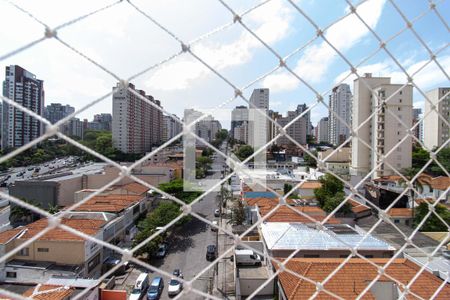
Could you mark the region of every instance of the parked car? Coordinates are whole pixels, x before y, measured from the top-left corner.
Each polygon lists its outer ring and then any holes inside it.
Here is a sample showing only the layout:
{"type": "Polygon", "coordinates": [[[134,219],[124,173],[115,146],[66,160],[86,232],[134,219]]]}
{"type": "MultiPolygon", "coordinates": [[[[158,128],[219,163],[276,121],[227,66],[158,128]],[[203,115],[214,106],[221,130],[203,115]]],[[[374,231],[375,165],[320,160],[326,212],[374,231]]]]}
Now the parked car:
{"type": "Polygon", "coordinates": [[[164,258],[167,254],[167,248],[168,248],[166,244],[160,244],[158,249],[155,255],[158,258],[164,258]]]}
{"type": "Polygon", "coordinates": [[[168,290],[168,295],[170,296],[174,296],[180,293],[183,287],[182,282],[175,278],[172,278],[169,283],[168,290]]]}
{"type": "MultiPolygon", "coordinates": [[[[121,261],[119,258],[111,257],[106,258],[103,263],[104,273],[121,263],[121,261]]],[[[123,264],[115,270],[113,274],[113,275],[117,276],[124,275],[126,272],[127,265],[125,264],[123,264]]]]}
{"type": "Polygon", "coordinates": [[[218,226],[218,221],[214,220],[213,222],[212,220],[212,225],[216,225],[214,226],[211,226],[211,231],[218,231],[217,227],[214,227],[217,226],[218,226]]]}
{"type": "Polygon", "coordinates": [[[149,277],[148,273],[141,273],[138,277],[129,298],[127,299],[132,300],[140,300],[145,295],[149,285],[149,277]]]}
{"type": "Polygon", "coordinates": [[[254,265],[256,266],[261,265],[261,258],[259,255],[248,249],[245,249],[241,250],[235,250],[236,262],[237,265],[254,265]]]}
{"type": "Polygon", "coordinates": [[[215,209],[214,214],[215,217],[220,217],[220,209],[215,209]]]}
{"type": "Polygon", "coordinates": [[[164,283],[162,278],[160,277],[154,277],[149,287],[147,294],[147,299],[150,300],[154,300],[159,299],[159,298],[161,295],[164,288],[164,283]]]}
{"type": "Polygon", "coordinates": [[[180,269],[174,269],[173,274],[175,277],[184,278],[183,274],[180,269]]]}
{"type": "Polygon", "coordinates": [[[215,245],[208,245],[207,248],[206,254],[206,258],[208,261],[212,261],[212,260],[216,259],[217,249],[215,245]]]}

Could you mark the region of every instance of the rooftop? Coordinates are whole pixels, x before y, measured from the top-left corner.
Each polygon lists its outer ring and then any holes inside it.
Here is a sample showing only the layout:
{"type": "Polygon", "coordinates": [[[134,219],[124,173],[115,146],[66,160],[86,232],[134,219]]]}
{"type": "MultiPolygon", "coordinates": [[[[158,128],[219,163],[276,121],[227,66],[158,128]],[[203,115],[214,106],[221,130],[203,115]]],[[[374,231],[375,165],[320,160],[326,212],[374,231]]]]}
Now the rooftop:
{"type": "Polygon", "coordinates": [[[391,208],[387,213],[389,216],[394,217],[399,217],[412,218],[413,214],[412,209],[410,208],[391,208]]]}
{"type": "MultiPolygon", "coordinates": [[[[264,221],[269,222],[287,222],[310,223],[321,222],[326,218],[326,214],[323,210],[318,207],[298,206],[291,206],[291,208],[286,206],[281,206],[273,212],[271,212],[275,206],[267,206],[259,208],[261,216],[265,216],[270,213],[270,216],[264,221]]],[[[329,224],[340,224],[340,221],[334,217],[330,217],[326,223],[329,224]]]]}
{"type": "Polygon", "coordinates": [[[261,232],[268,248],[272,250],[278,250],[289,249],[298,250],[346,250],[350,247],[357,247],[358,250],[394,250],[394,248],[387,243],[369,235],[364,239],[364,234],[345,224],[333,225],[326,225],[327,228],[334,233],[337,237],[327,231],[318,230],[313,227],[302,223],[274,222],[265,222],[261,224],[261,232]]]}
{"type": "Polygon", "coordinates": [[[302,189],[316,189],[321,187],[323,185],[320,182],[316,181],[307,181],[300,184],[299,188],[302,189]]]}
{"type": "Polygon", "coordinates": [[[138,195],[142,195],[143,194],[149,190],[149,188],[139,183],[135,182],[131,182],[131,183],[120,185],[113,186],[113,189],[123,189],[127,191],[138,195]]]}
{"type": "Polygon", "coordinates": [[[43,285],[39,284],[36,286],[31,288],[22,295],[31,299],[42,300],[61,300],[66,299],[74,293],[75,289],[70,287],[65,286],[49,285],[43,285]]]}
{"type": "Polygon", "coordinates": [[[117,213],[122,211],[138,202],[142,199],[142,195],[132,195],[110,194],[107,195],[99,195],[94,197],[90,199],[86,202],[82,204],[75,209],[77,211],[104,212],[108,212],[117,213]]]}
{"type": "MultiPolygon", "coordinates": [[[[359,296],[369,283],[378,276],[378,269],[364,260],[357,258],[352,258],[338,271],[334,274],[331,278],[324,286],[325,289],[344,299],[354,299],[359,296]]],[[[316,282],[321,282],[331,273],[335,271],[343,260],[339,258],[318,258],[314,259],[302,258],[292,258],[287,262],[286,267],[302,276],[306,277],[316,282]]],[[[279,280],[284,291],[288,299],[309,299],[316,291],[316,285],[286,272],[279,273],[279,280]]],[[[414,263],[406,259],[395,259],[386,270],[386,274],[394,278],[403,285],[398,287],[402,291],[404,285],[408,284],[420,270],[420,267],[414,263]]],[[[411,291],[424,299],[429,299],[444,281],[427,271],[423,271],[418,277],[411,287],[411,291]]],[[[450,287],[446,284],[435,299],[450,299],[450,287]]],[[[370,259],[376,264],[381,266],[387,263],[390,259],[370,259]]],[[[330,299],[332,297],[322,291],[317,295],[316,299],[330,299]]],[[[376,299],[370,288],[362,299],[376,299]]],[[[377,281],[380,283],[386,283],[393,282],[390,278],[383,276],[377,281]]],[[[411,294],[408,294],[406,299],[418,299],[411,294]]],[[[278,270],[278,264],[274,267],[278,270]]]]}
{"type": "MultiPolygon", "coordinates": [[[[22,240],[32,238],[46,228],[48,225],[47,219],[40,219],[40,220],[22,227],[11,229],[2,233],[2,236],[11,236],[11,238],[2,240],[2,243],[7,243],[12,237],[16,236],[16,239],[22,240]]],[[[85,219],[73,219],[63,218],[60,223],[88,235],[95,235],[100,229],[104,225],[105,221],[101,220],[85,219]]],[[[43,241],[45,240],[57,241],[84,241],[83,238],[60,228],[56,228],[49,231],[37,239],[43,241]]]]}
{"type": "Polygon", "coordinates": [[[243,197],[244,199],[253,198],[278,198],[278,196],[272,192],[268,191],[261,192],[253,191],[247,191],[249,192],[244,192],[244,196],[243,197]]]}

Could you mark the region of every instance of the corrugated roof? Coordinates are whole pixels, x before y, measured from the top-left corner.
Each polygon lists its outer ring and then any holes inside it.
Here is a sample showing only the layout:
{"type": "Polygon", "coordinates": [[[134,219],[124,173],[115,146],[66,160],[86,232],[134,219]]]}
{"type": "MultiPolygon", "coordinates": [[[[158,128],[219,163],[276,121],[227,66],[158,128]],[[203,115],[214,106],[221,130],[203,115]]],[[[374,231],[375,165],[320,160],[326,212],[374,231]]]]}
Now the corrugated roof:
{"type": "Polygon", "coordinates": [[[66,299],[74,293],[75,289],[70,287],[50,285],[42,285],[40,284],[35,287],[31,288],[22,295],[30,299],[43,300],[62,300],[66,299]]]}
{"type": "MultiPolygon", "coordinates": [[[[363,259],[356,258],[352,258],[338,271],[334,274],[331,278],[324,286],[325,289],[334,293],[344,299],[354,299],[359,296],[369,283],[378,276],[378,269],[363,259]]],[[[326,277],[337,269],[344,259],[337,258],[317,258],[313,259],[301,258],[291,258],[284,267],[300,275],[308,278],[316,282],[322,282],[326,277]]],[[[287,272],[281,272],[278,277],[282,287],[286,295],[289,300],[306,299],[310,298],[316,291],[316,285],[293,275],[287,272]]],[[[386,270],[386,274],[394,278],[406,286],[420,270],[420,267],[414,263],[406,259],[395,259],[386,270]]],[[[418,277],[411,287],[411,291],[424,299],[429,299],[444,281],[427,271],[423,271],[418,277]]],[[[450,299],[450,288],[448,284],[444,286],[435,299],[450,299]]],[[[324,292],[319,292],[315,299],[330,299],[332,297],[324,292]]],[[[389,259],[370,259],[376,264],[381,266],[387,263],[389,259]]],[[[369,289],[362,299],[376,299],[369,289]]],[[[379,282],[395,282],[385,276],[379,278],[379,282]]],[[[408,293],[406,299],[418,299],[408,293]]],[[[278,264],[273,265],[278,270],[278,264]]],[[[401,285],[399,290],[403,291],[401,285]]]]}
{"type": "Polygon", "coordinates": [[[141,195],[131,195],[111,194],[106,195],[99,195],[92,198],[75,209],[77,211],[105,212],[117,213],[131,206],[140,201],[144,197],[141,195]]]}
{"type": "Polygon", "coordinates": [[[363,241],[364,236],[347,225],[335,225],[329,228],[333,231],[339,232],[337,235],[339,240],[326,231],[318,230],[302,223],[272,222],[265,222],[261,224],[261,232],[268,248],[272,250],[290,249],[295,250],[299,249],[304,250],[346,250],[350,246],[355,248],[358,244],[357,250],[394,250],[394,248],[387,243],[377,239],[371,235],[367,236],[363,241]]]}

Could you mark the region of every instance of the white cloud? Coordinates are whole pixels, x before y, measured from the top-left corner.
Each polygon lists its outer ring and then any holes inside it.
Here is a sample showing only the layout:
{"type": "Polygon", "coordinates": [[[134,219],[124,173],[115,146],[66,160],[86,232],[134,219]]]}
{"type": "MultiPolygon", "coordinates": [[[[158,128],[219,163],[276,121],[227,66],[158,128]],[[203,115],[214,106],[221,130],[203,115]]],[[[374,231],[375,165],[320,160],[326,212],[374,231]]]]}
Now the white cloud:
{"type": "MultiPolygon", "coordinates": [[[[219,43],[203,42],[193,46],[192,51],[215,69],[219,71],[228,68],[246,63],[251,59],[255,50],[264,46],[246,31],[242,28],[242,32],[237,39],[228,43],[219,43]]],[[[173,62],[165,65],[160,69],[154,73],[152,77],[146,83],[148,87],[161,90],[178,90],[186,88],[195,80],[201,79],[212,73],[206,68],[189,55],[184,55],[173,62]]],[[[244,19],[244,23],[255,24],[253,31],[267,43],[271,44],[281,40],[288,34],[291,17],[291,9],[284,2],[277,0],[269,3],[259,8],[256,13],[247,15],[244,19]]]]}
{"type": "MultiPolygon", "coordinates": [[[[308,47],[302,56],[297,62],[294,71],[308,82],[312,83],[321,81],[336,58],[337,54],[324,40],[318,44],[308,47]]],[[[341,52],[345,52],[363,39],[370,31],[360,22],[356,16],[353,14],[335,24],[326,31],[325,36],[328,41],[341,52]]],[[[364,3],[358,6],[357,12],[372,29],[376,26],[381,15],[385,0],[372,0],[364,3]]],[[[300,82],[292,76],[286,73],[280,72],[267,77],[264,81],[264,85],[276,91],[291,90],[297,87],[300,82]]]]}

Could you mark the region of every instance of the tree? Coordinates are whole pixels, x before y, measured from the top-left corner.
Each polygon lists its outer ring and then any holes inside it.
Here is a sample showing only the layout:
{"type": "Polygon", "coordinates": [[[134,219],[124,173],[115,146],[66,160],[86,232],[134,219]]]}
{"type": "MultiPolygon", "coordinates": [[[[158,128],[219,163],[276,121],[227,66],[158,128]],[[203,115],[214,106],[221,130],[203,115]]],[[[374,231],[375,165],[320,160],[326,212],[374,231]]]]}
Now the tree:
{"type": "MultiPolygon", "coordinates": [[[[445,224],[433,213],[429,215],[427,219],[423,225],[420,229],[421,231],[436,232],[447,232],[448,230],[446,224],[450,224],[450,213],[446,207],[442,205],[438,204],[435,207],[435,212],[447,223],[445,224]]],[[[415,210],[414,225],[416,228],[429,212],[428,205],[427,203],[422,202],[415,210]]]]}
{"type": "MultiPolygon", "coordinates": [[[[40,219],[41,215],[37,213],[22,206],[18,204],[12,203],[10,213],[9,219],[11,224],[28,224],[40,219]]],[[[28,199],[21,198],[21,200],[28,204],[32,205],[38,208],[42,207],[39,203],[34,200],[26,200],[28,199]]]]}
{"type": "MultiPolygon", "coordinates": [[[[343,192],[339,192],[333,196],[329,197],[328,197],[323,206],[323,210],[329,213],[333,212],[335,208],[339,206],[345,198],[345,194],[343,192]]],[[[339,213],[346,214],[351,212],[351,205],[347,202],[336,212],[339,213]]]]}
{"type": "Polygon", "coordinates": [[[231,220],[234,225],[242,225],[245,221],[245,209],[243,204],[242,201],[238,200],[234,203],[232,210],[232,218],[231,220]]]}
{"type": "MultiPolygon", "coordinates": [[[[319,179],[321,187],[314,190],[314,194],[319,203],[321,208],[328,212],[332,212],[345,198],[344,188],[344,184],[338,179],[334,176],[330,174],[326,174],[319,179]]],[[[345,203],[337,212],[345,214],[351,212],[351,206],[349,203],[345,203]]]]}
{"type": "Polygon", "coordinates": [[[239,159],[243,161],[244,160],[251,156],[254,152],[253,148],[249,145],[244,145],[240,147],[239,148],[236,154],[239,159]]]}
{"type": "MultiPolygon", "coordinates": [[[[317,166],[317,162],[315,158],[307,153],[304,153],[303,157],[305,162],[307,166],[314,168],[318,167],[317,166]]],[[[317,156],[317,151],[315,150],[311,152],[316,158],[317,156]]]]}
{"type": "Polygon", "coordinates": [[[166,183],[160,184],[159,187],[161,190],[181,200],[186,203],[190,203],[191,202],[201,194],[200,192],[196,192],[186,191],[184,189],[185,182],[181,179],[176,179],[166,183]]]}
{"type": "Polygon", "coordinates": [[[308,135],[307,134],[306,139],[308,145],[315,144],[316,142],[316,140],[314,136],[312,135],[308,135]]]}
{"type": "Polygon", "coordinates": [[[287,183],[285,183],[283,187],[283,189],[284,195],[288,194],[292,189],[292,185],[291,185],[287,183]]]}
{"type": "Polygon", "coordinates": [[[215,139],[220,140],[218,141],[223,142],[226,138],[227,140],[228,135],[228,131],[226,129],[223,129],[219,130],[216,134],[215,139]]]}

